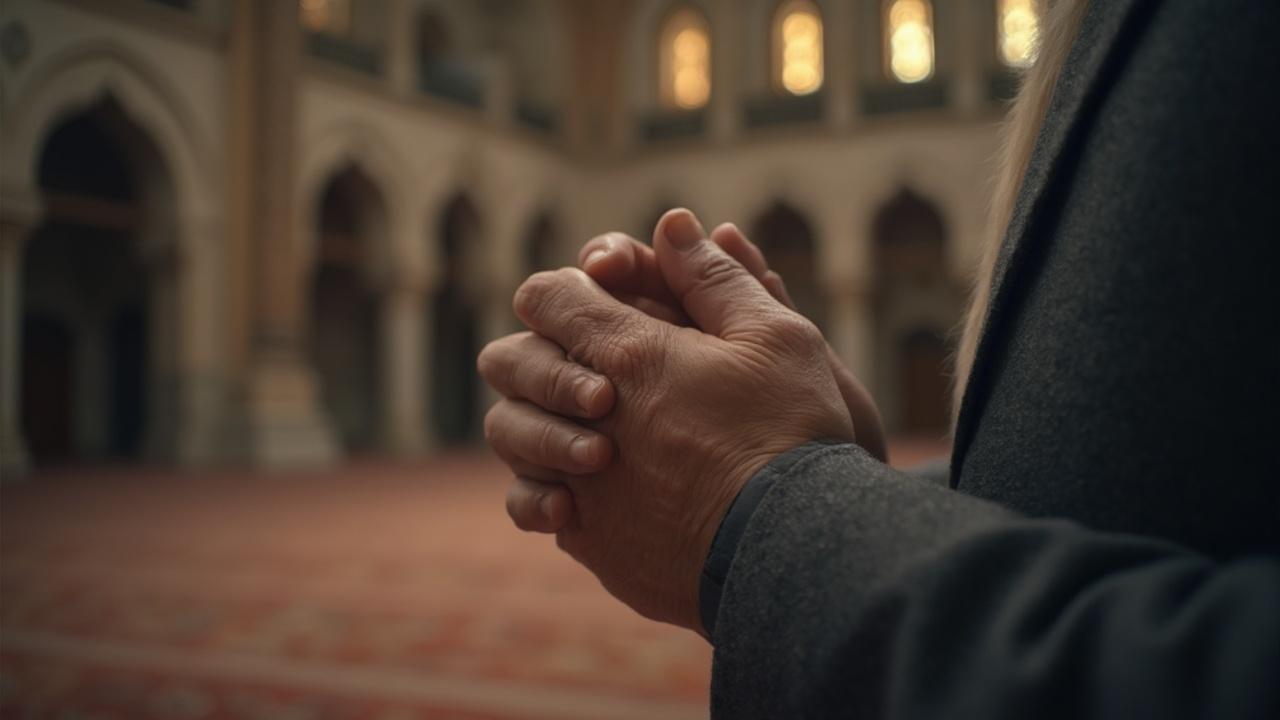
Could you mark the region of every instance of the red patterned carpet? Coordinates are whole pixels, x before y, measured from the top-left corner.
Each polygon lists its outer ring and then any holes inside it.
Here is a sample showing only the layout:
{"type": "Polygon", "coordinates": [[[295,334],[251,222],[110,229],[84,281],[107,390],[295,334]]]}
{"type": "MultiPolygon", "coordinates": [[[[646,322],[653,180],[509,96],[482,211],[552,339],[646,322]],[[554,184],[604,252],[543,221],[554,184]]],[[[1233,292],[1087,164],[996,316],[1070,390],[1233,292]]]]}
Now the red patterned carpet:
{"type": "MultiPolygon", "coordinates": [[[[5,718],[105,718],[199,720],[218,718],[394,720],[414,718],[706,718],[710,648],[692,633],[643,620],[605,594],[591,575],[560,554],[549,537],[523,534],[511,527],[501,505],[507,475],[491,458],[473,454],[417,464],[356,462],[337,470],[302,474],[188,473],[131,468],[49,471],[0,491],[0,714],[5,718]]],[[[905,463],[938,449],[934,443],[899,446],[895,458],[905,463]]]]}

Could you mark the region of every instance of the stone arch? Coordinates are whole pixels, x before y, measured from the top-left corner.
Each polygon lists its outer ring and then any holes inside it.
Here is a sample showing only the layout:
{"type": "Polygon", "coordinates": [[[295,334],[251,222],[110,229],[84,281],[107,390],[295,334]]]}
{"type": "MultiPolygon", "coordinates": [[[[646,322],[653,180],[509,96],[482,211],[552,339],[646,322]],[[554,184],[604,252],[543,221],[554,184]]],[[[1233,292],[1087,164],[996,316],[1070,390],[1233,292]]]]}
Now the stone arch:
{"type": "Polygon", "coordinates": [[[526,224],[521,243],[522,271],[526,276],[536,272],[553,269],[560,264],[561,246],[559,234],[560,229],[552,209],[544,208],[535,213],[526,224]]]}
{"type": "Polygon", "coordinates": [[[826,326],[826,302],[818,272],[820,250],[813,222],[802,212],[786,201],[775,200],[756,216],[747,235],[761,249],[773,270],[781,275],[798,310],[821,328],[826,326]]]}
{"type": "MultiPolygon", "coordinates": [[[[166,178],[148,192],[166,194],[167,213],[146,213],[141,248],[151,267],[152,305],[161,315],[150,338],[148,455],[197,462],[211,460],[219,429],[221,351],[208,330],[217,320],[220,265],[213,259],[220,247],[215,243],[224,206],[223,167],[216,160],[176,82],[146,58],[114,42],[94,40],[54,53],[39,61],[19,81],[4,109],[5,132],[0,134],[0,186],[7,215],[39,195],[37,172],[41,152],[50,133],[67,119],[87,111],[109,98],[148,141],[151,151],[137,157],[158,171],[146,175],[166,178]]],[[[38,212],[16,220],[22,222],[38,220],[38,212]]]]}
{"type": "Polygon", "coordinates": [[[155,251],[169,240],[155,235],[174,226],[171,175],[154,142],[110,95],[77,113],[62,116],[45,133],[38,153],[37,182],[46,213],[23,248],[22,377],[21,419],[32,455],[38,462],[111,458],[167,457],[174,450],[175,396],[171,390],[177,376],[173,263],[155,251]]]}
{"type": "Polygon", "coordinates": [[[890,431],[919,435],[941,436],[947,429],[949,413],[950,342],[961,315],[962,294],[948,272],[946,257],[951,232],[940,209],[929,199],[905,185],[874,214],[871,227],[872,298],[877,354],[877,385],[882,389],[883,409],[890,431]]]}
{"type": "Polygon", "coordinates": [[[629,25],[629,36],[627,40],[627,61],[622,65],[626,69],[627,95],[631,107],[635,110],[649,111],[658,108],[659,102],[656,79],[658,63],[658,40],[664,20],[676,9],[688,6],[700,12],[708,24],[712,41],[713,77],[714,83],[715,32],[714,19],[707,0],[644,0],[636,4],[629,25]]]}
{"type": "Polygon", "coordinates": [[[436,216],[440,263],[440,278],[430,302],[429,327],[430,346],[434,349],[432,375],[427,382],[435,437],[444,445],[468,444],[478,438],[481,419],[481,390],[474,367],[483,334],[486,286],[483,276],[485,243],[481,215],[470,194],[463,189],[452,195],[440,208],[436,216]]]}
{"type": "Polygon", "coordinates": [[[48,133],[62,121],[109,95],[122,106],[126,114],[152,138],[172,175],[178,217],[205,217],[221,209],[220,169],[212,163],[207,139],[198,135],[193,115],[167,77],[134,51],[112,43],[95,42],[77,46],[51,56],[34,68],[5,108],[6,126],[0,158],[0,181],[8,192],[36,188],[35,176],[40,150],[48,133]]]}
{"type": "Polygon", "coordinates": [[[356,167],[377,190],[385,209],[388,231],[379,235],[368,259],[371,276],[379,283],[385,282],[396,269],[419,270],[419,255],[412,246],[413,237],[406,231],[407,203],[404,195],[412,185],[401,162],[385,141],[379,131],[363,123],[350,122],[331,126],[327,130],[316,133],[309,139],[298,182],[299,235],[301,239],[298,261],[304,274],[315,262],[318,249],[315,242],[319,237],[316,223],[325,187],[334,176],[348,167],[356,167]]]}
{"type": "Polygon", "coordinates": [[[380,442],[383,413],[381,380],[383,367],[379,329],[380,312],[385,292],[378,250],[387,246],[392,224],[382,189],[357,164],[349,163],[334,171],[320,193],[313,222],[315,252],[308,277],[310,320],[307,333],[313,366],[317,371],[324,403],[346,449],[354,451],[370,450],[380,442]]]}

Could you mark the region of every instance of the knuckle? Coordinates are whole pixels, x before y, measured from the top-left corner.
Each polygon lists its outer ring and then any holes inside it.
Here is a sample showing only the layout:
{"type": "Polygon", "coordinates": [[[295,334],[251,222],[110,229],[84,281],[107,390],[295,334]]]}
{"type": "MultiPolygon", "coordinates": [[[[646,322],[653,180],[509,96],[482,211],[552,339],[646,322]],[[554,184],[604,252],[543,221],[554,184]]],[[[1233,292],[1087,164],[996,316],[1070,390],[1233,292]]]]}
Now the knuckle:
{"type": "Polygon", "coordinates": [[[477,357],[476,366],[478,374],[493,386],[493,379],[497,376],[504,349],[503,339],[494,340],[486,344],[477,357]]]}
{"type": "Polygon", "coordinates": [[[500,422],[501,407],[502,403],[500,402],[490,408],[485,415],[483,423],[483,432],[486,443],[492,446],[496,446],[497,429],[500,422]]]}
{"type": "Polygon", "coordinates": [[[507,494],[505,504],[507,513],[517,528],[527,531],[532,529],[531,515],[527,495],[521,492],[517,487],[513,486],[507,494]]]}
{"type": "Polygon", "coordinates": [[[533,274],[523,282],[517,290],[513,298],[513,308],[517,315],[523,319],[536,316],[545,305],[548,295],[555,287],[554,273],[545,271],[533,274]]]}
{"type": "Polygon", "coordinates": [[[543,407],[550,410],[567,409],[573,408],[576,404],[573,396],[574,384],[577,377],[574,366],[564,361],[552,361],[545,374],[545,380],[542,384],[542,397],[543,407]]]}
{"type": "Polygon", "coordinates": [[[771,327],[776,337],[787,346],[808,352],[816,349],[824,343],[821,333],[813,322],[796,312],[780,312],[771,321],[771,327]]]}
{"type": "Polygon", "coordinates": [[[543,464],[549,464],[547,460],[559,456],[559,434],[554,424],[545,420],[540,423],[532,448],[535,455],[532,459],[543,464]]]}

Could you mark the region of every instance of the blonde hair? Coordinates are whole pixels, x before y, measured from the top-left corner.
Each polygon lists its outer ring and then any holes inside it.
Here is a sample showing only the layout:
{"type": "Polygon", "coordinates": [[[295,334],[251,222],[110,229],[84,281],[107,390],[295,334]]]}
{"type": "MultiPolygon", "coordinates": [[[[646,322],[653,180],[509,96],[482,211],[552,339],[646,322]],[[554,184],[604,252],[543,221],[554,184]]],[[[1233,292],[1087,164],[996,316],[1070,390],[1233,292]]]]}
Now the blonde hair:
{"type": "Polygon", "coordinates": [[[966,316],[956,356],[952,415],[954,424],[972,368],[979,338],[989,303],[995,265],[1031,155],[1058,78],[1088,6],[1088,0],[1057,0],[1049,5],[1040,26],[1040,47],[1037,61],[1027,74],[1001,130],[1002,142],[998,160],[998,171],[991,199],[988,232],[975,276],[971,303],[966,316]]]}

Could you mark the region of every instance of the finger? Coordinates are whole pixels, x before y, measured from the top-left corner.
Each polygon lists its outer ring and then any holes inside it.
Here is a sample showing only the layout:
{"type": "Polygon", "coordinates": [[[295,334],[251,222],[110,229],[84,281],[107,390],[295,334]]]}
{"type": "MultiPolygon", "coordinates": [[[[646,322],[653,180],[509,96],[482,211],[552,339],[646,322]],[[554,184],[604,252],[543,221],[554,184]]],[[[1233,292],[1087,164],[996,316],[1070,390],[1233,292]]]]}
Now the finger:
{"type": "Polygon", "coordinates": [[[594,419],[602,417],[611,411],[614,401],[614,388],[606,378],[568,359],[560,346],[531,332],[521,332],[501,338],[486,345],[477,358],[477,371],[493,389],[505,397],[527,400],[547,410],[560,415],[594,419]]]}
{"type": "MultiPolygon", "coordinates": [[[[555,271],[536,273],[525,281],[517,291],[513,303],[516,315],[531,329],[553,341],[566,350],[569,358],[598,369],[604,352],[615,357],[622,342],[643,341],[662,331],[660,324],[639,310],[620,301],[605,291],[584,272],[573,267],[555,271]]],[[[608,369],[600,368],[608,376],[608,369]]]]}
{"type": "Polygon", "coordinates": [[[709,237],[728,254],[743,265],[754,277],[761,278],[769,269],[766,258],[756,245],[749,240],[734,223],[722,223],[714,229],[709,237]]]}
{"type": "Polygon", "coordinates": [[[727,253],[742,264],[765,288],[772,296],[792,310],[797,310],[790,296],[780,275],[769,268],[767,260],[761,250],[744,235],[734,223],[724,223],[712,231],[710,238],[727,253]]]}
{"type": "Polygon", "coordinates": [[[612,232],[590,239],[579,252],[579,266],[608,292],[615,295],[628,295],[646,297],[673,307],[678,306],[660,271],[653,249],[624,233],[612,232]]]}
{"type": "Polygon", "coordinates": [[[486,440],[503,459],[515,458],[541,467],[573,474],[583,474],[597,472],[607,466],[612,456],[612,443],[607,437],[559,416],[551,414],[528,402],[504,398],[494,405],[485,418],[484,427],[486,440]]]}
{"type": "Polygon", "coordinates": [[[875,457],[884,462],[888,462],[887,444],[877,407],[868,391],[845,366],[836,354],[833,348],[828,344],[827,348],[828,358],[838,389],[855,425],[855,436],[858,444],[875,457]]]}
{"type": "Polygon", "coordinates": [[[757,329],[762,321],[786,311],[745,267],[714,243],[707,241],[704,231],[694,215],[685,208],[668,211],[660,220],[655,235],[655,249],[664,278],[685,311],[705,331],[726,339],[738,333],[757,329]]]}
{"type": "Polygon", "coordinates": [[[544,482],[527,477],[517,476],[508,490],[506,501],[506,510],[516,527],[527,532],[555,533],[567,525],[573,513],[573,503],[571,494],[567,487],[561,484],[544,482]]]}

